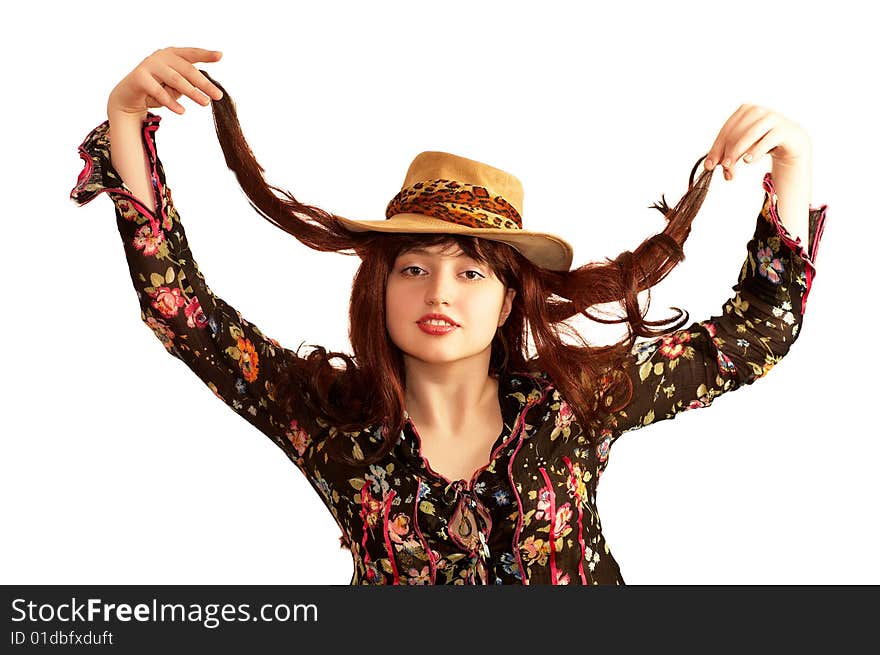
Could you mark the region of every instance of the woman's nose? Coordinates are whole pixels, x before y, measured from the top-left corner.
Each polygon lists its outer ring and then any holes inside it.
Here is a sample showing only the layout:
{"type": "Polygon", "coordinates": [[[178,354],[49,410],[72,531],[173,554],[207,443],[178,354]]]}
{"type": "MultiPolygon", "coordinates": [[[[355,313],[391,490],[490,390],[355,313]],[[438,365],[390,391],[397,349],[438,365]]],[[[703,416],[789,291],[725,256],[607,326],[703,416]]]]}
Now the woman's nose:
{"type": "Polygon", "coordinates": [[[428,305],[432,305],[449,304],[442,296],[436,294],[428,297],[426,301],[428,305]]]}
{"type": "Polygon", "coordinates": [[[443,303],[448,304],[452,294],[449,286],[449,282],[440,276],[435,276],[429,283],[426,289],[426,300],[427,304],[439,304],[443,303]]]}

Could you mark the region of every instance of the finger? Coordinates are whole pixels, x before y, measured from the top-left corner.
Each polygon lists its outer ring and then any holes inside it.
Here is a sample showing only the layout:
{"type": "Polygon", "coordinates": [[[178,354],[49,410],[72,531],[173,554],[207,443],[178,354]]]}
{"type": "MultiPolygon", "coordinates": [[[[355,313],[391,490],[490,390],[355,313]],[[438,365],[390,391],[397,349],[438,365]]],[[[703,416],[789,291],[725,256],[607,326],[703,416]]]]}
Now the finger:
{"type": "Polygon", "coordinates": [[[210,99],[200,91],[188,80],[183,75],[170,65],[163,64],[157,67],[153,74],[163,84],[188,97],[202,105],[206,105],[210,103],[210,99]]]}
{"type": "Polygon", "coordinates": [[[726,152],[730,146],[733,136],[739,134],[745,130],[745,125],[755,121],[757,116],[765,115],[770,112],[762,107],[750,104],[743,104],[731,115],[722,127],[706,158],[706,168],[711,170],[720,163],[725,170],[725,178],[729,173],[729,167],[735,160],[726,152]]]}
{"type": "Polygon", "coordinates": [[[725,169],[725,179],[733,180],[735,168],[739,160],[749,148],[766,135],[776,125],[776,118],[771,114],[767,114],[747,127],[742,127],[733,140],[727,143],[722,158],[722,164],[725,169]]]}
{"type": "Polygon", "coordinates": [[[211,97],[215,100],[220,100],[223,95],[221,90],[215,85],[192,64],[180,57],[173,56],[168,64],[184,77],[194,89],[198,89],[205,94],[199,96],[201,104],[209,104],[211,97]]]}
{"type": "Polygon", "coordinates": [[[190,47],[170,47],[167,50],[191,63],[216,61],[222,57],[221,51],[190,47]]]}
{"type": "Polygon", "coordinates": [[[766,154],[768,153],[783,141],[778,129],[771,129],[753,145],[749,147],[743,157],[746,163],[751,163],[757,161],[766,154]]]}
{"type": "Polygon", "coordinates": [[[722,126],[707,155],[704,165],[708,170],[712,170],[720,163],[728,133],[739,121],[747,109],[747,105],[741,105],[738,109],[731,114],[722,126]]]}
{"type": "Polygon", "coordinates": [[[146,82],[146,89],[151,96],[159,103],[165,106],[179,114],[183,114],[186,110],[180,103],[176,102],[166,88],[161,84],[159,79],[151,76],[152,82],[146,82]]]}
{"type": "Polygon", "coordinates": [[[749,163],[755,160],[756,156],[762,156],[766,151],[760,151],[759,143],[769,134],[774,130],[775,122],[773,116],[768,116],[758,121],[752,126],[731,146],[730,145],[724,156],[730,158],[731,164],[727,167],[732,179],[734,170],[741,157],[745,163],[749,163]],[[750,159],[745,159],[745,155],[750,155],[750,159]]]}
{"type": "Polygon", "coordinates": [[[743,104],[739,107],[728,119],[722,127],[706,158],[711,161],[713,167],[720,164],[724,170],[725,178],[730,179],[728,178],[729,172],[727,169],[731,162],[728,154],[729,144],[734,135],[743,130],[742,125],[747,119],[752,106],[743,104]]]}

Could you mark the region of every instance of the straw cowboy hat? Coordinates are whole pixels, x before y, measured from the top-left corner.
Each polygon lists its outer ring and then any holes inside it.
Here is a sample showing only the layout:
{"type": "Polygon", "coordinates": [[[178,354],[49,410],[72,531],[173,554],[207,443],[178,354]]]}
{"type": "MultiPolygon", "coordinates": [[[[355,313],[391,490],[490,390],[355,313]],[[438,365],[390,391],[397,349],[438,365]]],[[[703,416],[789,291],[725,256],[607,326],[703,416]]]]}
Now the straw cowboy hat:
{"type": "Polygon", "coordinates": [[[433,233],[463,234],[508,243],[536,265],[551,270],[568,271],[574,254],[571,245],[558,236],[524,230],[522,222],[523,187],[520,181],[510,173],[477,161],[444,152],[426,151],[417,155],[410,165],[400,191],[387,206],[385,220],[355,220],[334,216],[347,230],[355,232],[375,231],[380,232],[433,233]]]}

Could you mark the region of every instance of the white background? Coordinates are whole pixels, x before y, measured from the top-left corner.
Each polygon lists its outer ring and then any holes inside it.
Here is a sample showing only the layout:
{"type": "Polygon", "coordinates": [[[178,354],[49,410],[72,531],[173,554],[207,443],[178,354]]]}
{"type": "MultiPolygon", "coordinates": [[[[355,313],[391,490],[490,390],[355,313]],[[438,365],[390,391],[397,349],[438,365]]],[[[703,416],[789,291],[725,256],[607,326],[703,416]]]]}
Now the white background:
{"type": "MultiPolygon", "coordinates": [[[[109,196],[78,209],[68,196],[82,167],[76,146],[105,116],[109,90],[147,55],[164,46],[195,46],[224,51],[221,62],[199,65],[223,84],[236,103],[242,128],[269,182],[334,213],[355,218],[381,218],[416,153],[441,149],[504,168],[524,181],[524,226],[563,235],[575,248],[575,265],[615,256],[663,228],[663,217],[649,206],[664,193],[671,205],[684,193],[691,167],[709,148],[726,119],[743,102],[770,107],[806,127],[814,146],[813,206],[828,203],[828,219],[802,334],[786,359],[757,384],[719,398],[713,405],[626,435],[615,445],[597,497],[605,535],[627,583],[880,583],[874,342],[877,222],[876,50],[870,21],[859,3],[704,3],[629,3],[588,10],[586,3],[480,2],[152,2],[90,10],[80,3],[12,5],[4,51],[3,374],[1,582],[6,583],[348,584],[353,569],[349,552],[339,547],[337,526],[311,487],[274,444],[227,408],[141,322],[109,196]]],[[[156,144],[198,264],[212,289],[287,348],[304,341],[347,350],[347,300],[357,259],[311,251],[255,213],[223,160],[209,110],[183,97],[183,117],[163,108],[156,144]]],[[[653,292],[649,319],[670,316],[670,306],[683,306],[695,321],[719,312],[735,281],[762,202],[761,178],[771,165],[767,156],[726,182],[719,171],[685,246],[686,259],[653,292]]],[[[586,325],[588,337],[608,336],[586,325]]]]}

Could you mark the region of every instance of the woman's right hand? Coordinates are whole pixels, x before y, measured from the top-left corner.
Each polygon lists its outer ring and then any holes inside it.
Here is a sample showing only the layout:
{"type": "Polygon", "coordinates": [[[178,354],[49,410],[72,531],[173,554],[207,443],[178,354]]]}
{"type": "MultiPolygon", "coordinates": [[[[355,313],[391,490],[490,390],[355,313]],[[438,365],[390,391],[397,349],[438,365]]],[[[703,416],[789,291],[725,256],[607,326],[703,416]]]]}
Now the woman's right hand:
{"type": "Polygon", "coordinates": [[[219,101],[222,97],[222,91],[213,84],[194,66],[193,62],[217,62],[223,53],[199,48],[187,48],[167,47],[156,51],[147,57],[114,87],[108,99],[107,113],[127,114],[144,118],[148,109],[164,106],[179,114],[184,114],[185,108],[175,100],[184,94],[204,106],[209,105],[212,98],[219,101]]]}

